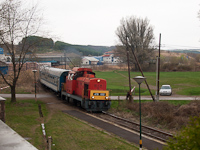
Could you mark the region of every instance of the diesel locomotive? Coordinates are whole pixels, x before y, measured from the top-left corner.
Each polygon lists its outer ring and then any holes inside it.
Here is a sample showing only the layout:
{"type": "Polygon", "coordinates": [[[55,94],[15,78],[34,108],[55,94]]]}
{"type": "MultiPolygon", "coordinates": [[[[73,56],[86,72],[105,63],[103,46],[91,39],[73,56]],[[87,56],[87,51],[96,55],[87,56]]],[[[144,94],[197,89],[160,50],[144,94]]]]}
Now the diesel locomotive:
{"type": "Polygon", "coordinates": [[[106,88],[106,80],[100,78],[96,78],[94,72],[89,68],[78,68],[76,67],[71,70],[68,70],[55,68],[44,66],[43,65],[40,69],[40,80],[41,84],[42,84],[49,88],[59,95],[62,99],[75,104],[82,107],[83,108],[87,111],[105,111],[109,109],[111,104],[111,102],[109,98],[109,92],[106,88]]]}

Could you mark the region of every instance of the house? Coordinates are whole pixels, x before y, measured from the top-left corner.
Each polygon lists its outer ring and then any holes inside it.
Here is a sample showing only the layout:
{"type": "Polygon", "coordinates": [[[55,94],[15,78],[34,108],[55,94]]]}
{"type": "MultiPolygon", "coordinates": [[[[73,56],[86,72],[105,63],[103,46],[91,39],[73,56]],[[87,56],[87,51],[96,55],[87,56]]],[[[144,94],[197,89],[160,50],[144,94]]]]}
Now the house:
{"type": "Polygon", "coordinates": [[[110,63],[114,64],[119,63],[121,62],[119,57],[114,57],[114,51],[108,51],[107,53],[106,51],[102,57],[103,57],[103,63],[110,63]]]}
{"type": "MultiPolygon", "coordinates": [[[[8,65],[4,62],[0,61],[0,70],[2,74],[7,74],[8,72],[8,65]]],[[[1,75],[0,74],[0,76],[1,76],[1,75]]]]}
{"type": "Polygon", "coordinates": [[[99,60],[100,61],[96,64],[99,65],[103,65],[103,57],[101,56],[95,56],[93,57],[99,60]]]}
{"type": "Polygon", "coordinates": [[[105,54],[101,57],[103,57],[103,62],[106,63],[112,63],[113,59],[113,58],[112,54],[105,54]]]}
{"type": "Polygon", "coordinates": [[[98,65],[96,64],[100,61],[99,60],[93,57],[83,57],[82,60],[82,64],[87,65],[98,65]]]}

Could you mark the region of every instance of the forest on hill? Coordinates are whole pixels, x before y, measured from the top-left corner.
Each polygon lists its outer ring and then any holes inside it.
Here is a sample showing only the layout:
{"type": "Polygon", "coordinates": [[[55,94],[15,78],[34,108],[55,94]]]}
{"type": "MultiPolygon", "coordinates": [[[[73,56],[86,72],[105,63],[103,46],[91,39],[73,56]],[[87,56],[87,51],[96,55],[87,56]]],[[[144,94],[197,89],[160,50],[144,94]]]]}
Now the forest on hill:
{"type": "Polygon", "coordinates": [[[21,42],[25,42],[25,39],[28,45],[34,45],[35,47],[36,53],[44,53],[52,51],[64,51],[67,53],[74,53],[85,56],[91,55],[92,56],[99,56],[103,54],[105,52],[113,50],[116,47],[112,46],[111,47],[105,46],[101,46],[83,45],[78,45],[70,44],[65,42],[59,41],[54,42],[53,39],[49,38],[47,38],[36,36],[30,36],[28,37],[23,39],[21,42]]]}

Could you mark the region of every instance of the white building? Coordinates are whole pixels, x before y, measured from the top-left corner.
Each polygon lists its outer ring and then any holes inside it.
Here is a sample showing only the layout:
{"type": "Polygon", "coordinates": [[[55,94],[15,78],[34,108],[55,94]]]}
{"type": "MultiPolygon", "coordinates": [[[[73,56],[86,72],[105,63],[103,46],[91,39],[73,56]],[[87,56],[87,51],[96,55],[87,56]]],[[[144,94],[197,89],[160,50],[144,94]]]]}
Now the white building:
{"type": "Polygon", "coordinates": [[[3,62],[11,62],[11,57],[9,56],[5,56],[4,54],[0,54],[0,61],[3,62]]]}
{"type": "Polygon", "coordinates": [[[105,52],[103,56],[102,55],[103,59],[103,63],[110,63],[114,64],[119,63],[121,62],[119,57],[114,57],[114,52],[112,51],[108,51],[110,52],[105,52]]]}
{"type": "Polygon", "coordinates": [[[82,64],[87,65],[98,65],[96,64],[100,61],[99,60],[93,57],[85,57],[83,58],[82,59],[82,64]]]}
{"type": "Polygon", "coordinates": [[[11,62],[11,57],[10,56],[6,56],[5,57],[3,48],[0,48],[0,61],[3,62],[11,62]]]}

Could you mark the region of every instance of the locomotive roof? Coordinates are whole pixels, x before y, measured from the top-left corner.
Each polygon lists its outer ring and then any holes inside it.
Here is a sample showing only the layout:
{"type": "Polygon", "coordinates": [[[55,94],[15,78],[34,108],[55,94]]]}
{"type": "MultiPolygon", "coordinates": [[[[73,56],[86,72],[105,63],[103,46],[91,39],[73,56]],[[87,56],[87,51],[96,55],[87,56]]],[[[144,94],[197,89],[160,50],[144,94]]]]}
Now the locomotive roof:
{"type": "Polygon", "coordinates": [[[58,76],[62,76],[60,75],[65,72],[69,72],[70,70],[63,69],[50,67],[46,66],[42,66],[41,68],[40,66],[40,71],[42,72],[46,72],[52,75],[58,76]]]}
{"type": "Polygon", "coordinates": [[[79,71],[88,71],[92,72],[92,69],[88,68],[83,68],[75,67],[71,70],[76,72],[79,71]]]}

